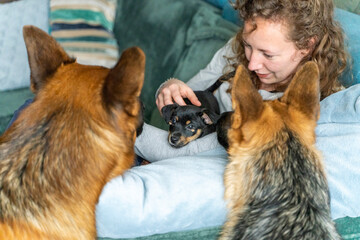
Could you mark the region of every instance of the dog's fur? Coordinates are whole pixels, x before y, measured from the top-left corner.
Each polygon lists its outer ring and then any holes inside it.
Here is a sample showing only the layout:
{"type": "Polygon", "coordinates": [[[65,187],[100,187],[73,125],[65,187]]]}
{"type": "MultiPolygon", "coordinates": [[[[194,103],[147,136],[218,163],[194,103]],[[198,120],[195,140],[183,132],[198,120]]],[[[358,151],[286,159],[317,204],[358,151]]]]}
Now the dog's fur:
{"type": "Polygon", "coordinates": [[[242,239],[246,240],[279,239],[327,239],[340,239],[330,215],[329,196],[327,182],[322,161],[318,152],[315,148],[315,128],[319,113],[319,74],[317,66],[314,62],[308,62],[297,72],[280,100],[270,101],[263,101],[250,79],[247,70],[240,65],[233,80],[232,95],[234,112],[231,118],[231,127],[228,133],[230,147],[229,152],[230,159],[224,175],[225,187],[225,197],[228,202],[229,213],[227,221],[224,225],[220,239],[242,239]]]}
{"type": "Polygon", "coordinates": [[[83,239],[96,239],[95,216],[95,206],[103,186],[112,178],[122,173],[134,163],[134,145],[136,130],[139,125],[139,116],[140,104],[138,99],[144,79],[145,55],[140,49],[135,47],[124,51],[117,65],[112,69],[96,66],[81,65],[67,55],[57,42],[43,31],[33,26],[25,26],[23,30],[24,38],[27,48],[31,74],[31,88],[36,94],[34,102],[24,110],[13,124],[0,138],[0,239],[28,240],[41,239],[55,240],[64,239],[82,240],[83,239]]]}
{"type": "Polygon", "coordinates": [[[168,142],[172,147],[179,148],[188,144],[188,143],[215,131],[218,118],[219,120],[220,112],[219,105],[217,100],[213,94],[220,86],[223,82],[234,76],[235,72],[230,72],[230,73],[222,75],[216,82],[204,91],[193,91],[201,103],[200,107],[193,105],[186,97],[184,100],[187,105],[181,106],[176,103],[164,106],[161,110],[163,118],[169,126],[168,142]]]}

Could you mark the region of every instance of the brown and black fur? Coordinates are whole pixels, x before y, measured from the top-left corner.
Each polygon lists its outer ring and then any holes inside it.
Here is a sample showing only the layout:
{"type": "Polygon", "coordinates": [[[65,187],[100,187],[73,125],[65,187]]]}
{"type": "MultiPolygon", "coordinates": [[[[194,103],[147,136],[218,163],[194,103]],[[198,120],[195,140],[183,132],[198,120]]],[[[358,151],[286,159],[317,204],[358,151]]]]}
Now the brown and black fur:
{"type": "Polygon", "coordinates": [[[67,55],[57,42],[43,31],[33,26],[25,26],[23,30],[24,38],[26,44],[31,72],[31,87],[36,95],[33,103],[21,112],[18,118],[0,138],[0,239],[13,240],[47,239],[56,240],[65,239],[79,240],[96,238],[95,217],[95,206],[103,186],[112,178],[122,173],[132,165],[134,160],[134,145],[136,130],[140,123],[141,117],[139,117],[140,104],[138,100],[144,77],[145,57],[142,51],[135,47],[124,51],[117,65],[112,69],[96,66],[81,65],[67,55]]]}
{"type": "Polygon", "coordinates": [[[301,239],[322,240],[340,239],[330,215],[329,193],[322,160],[318,152],[315,148],[315,132],[316,123],[319,113],[319,73],[316,63],[308,62],[295,75],[281,99],[273,101],[263,101],[252,83],[246,70],[243,66],[239,66],[233,81],[232,95],[234,112],[231,118],[231,127],[228,132],[230,161],[226,168],[224,177],[225,185],[225,196],[229,210],[228,217],[222,231],[220,239],[242,239],[251,240],[274,239],[278,240],[285,239],[301,239]]]}

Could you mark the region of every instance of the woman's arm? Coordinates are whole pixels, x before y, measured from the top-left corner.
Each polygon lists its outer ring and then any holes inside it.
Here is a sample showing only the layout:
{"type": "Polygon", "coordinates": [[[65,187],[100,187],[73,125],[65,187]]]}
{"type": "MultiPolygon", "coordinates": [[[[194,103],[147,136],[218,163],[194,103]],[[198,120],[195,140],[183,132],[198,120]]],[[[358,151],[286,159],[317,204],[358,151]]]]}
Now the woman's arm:
{"type": "MultiPolygon", "coordinates": [[[[163,106],[168,104],[172,104],[174,101],[180,105],[186,105],[182,98],[187,98],[195,105],[199,106],[200,104],[197,99],[192,90],[203,90],[212,85],[219,77],[223,75],[224,69],[228,64],[226,57],[233,56],[234,54],[231,47],[233,39],[230,40],[230,41],[217,51],[208,65],[186,83],[174,78],[170,79],[162,84],[157,91],[155,97],[157,106],[160,111],[163,106]]],[[[224,84],[220,87],[220,91],[216,91],[215,98],[216,96],[218,100],[220,105],[220,110],[227,110],[231,109],[231,103],[230,96],[226,92],[229,84],[224,84]],[[220,95],[219,92],[223,92],[220,95]]]]}

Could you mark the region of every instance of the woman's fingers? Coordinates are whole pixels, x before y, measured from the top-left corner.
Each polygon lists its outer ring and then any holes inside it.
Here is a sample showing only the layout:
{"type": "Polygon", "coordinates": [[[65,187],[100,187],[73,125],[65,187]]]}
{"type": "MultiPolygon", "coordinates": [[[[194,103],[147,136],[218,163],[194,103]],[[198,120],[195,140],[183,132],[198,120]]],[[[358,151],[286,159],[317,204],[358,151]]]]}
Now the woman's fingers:
{"type": "Polygon", "coordinates": [[[192,104],[199,106],[201,105],[201,104],[192,89],[183,82],[177,79],[170,79],[162,86],[157,97],[156,102],[159,111],[161,112],[162,107],[166,105],[172,104],[175,102],[180,105],[186,105],[184,98],[188,98],[192,104]]]}

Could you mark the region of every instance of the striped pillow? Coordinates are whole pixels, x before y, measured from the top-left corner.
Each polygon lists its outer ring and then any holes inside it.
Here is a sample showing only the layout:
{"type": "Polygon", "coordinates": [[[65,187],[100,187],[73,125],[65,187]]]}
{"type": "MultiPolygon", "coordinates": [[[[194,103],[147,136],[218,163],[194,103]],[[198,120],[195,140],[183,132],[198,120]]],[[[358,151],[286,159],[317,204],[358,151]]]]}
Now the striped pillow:
{"type": "Polygon", "coordinates": [[[50,0],[50,33],[63,47],[70,56],[77,58],[77,63],[92,65],[98,65],[108,67],[113,67],[119,58],[117,42],[113,34],[113,28],[115,16],[116,4],[117,0],[50,0]]]}

